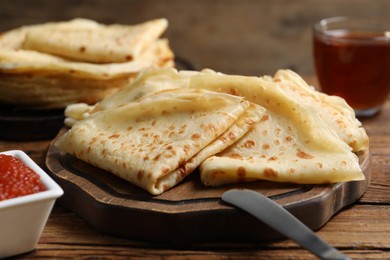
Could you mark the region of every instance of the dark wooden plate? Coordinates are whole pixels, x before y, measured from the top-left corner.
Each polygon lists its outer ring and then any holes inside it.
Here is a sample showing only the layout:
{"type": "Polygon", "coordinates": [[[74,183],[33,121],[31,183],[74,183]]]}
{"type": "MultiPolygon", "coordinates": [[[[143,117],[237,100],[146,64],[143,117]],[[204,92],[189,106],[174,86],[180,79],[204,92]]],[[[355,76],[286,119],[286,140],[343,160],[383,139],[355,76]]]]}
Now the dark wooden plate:
{"type": "MultiPolygon", "coordinates": [[[[47,140],[53,139],[64,125],[63,123],[64,119],[64,109],[50,109],[46,110],[42,109],[41,110],[8,105],[0,104],[0,140],[18,141],[47,140]]],[[[180,70],[194,70],[195,68],[193,64],[185,58],[179,57],[175,57],[175,67],[180,70]]]]}
{"type": "Polygon", "coordinates": [[[13,106],[0,105],[0,140],[20,141],[37,140],[49,140],[54,138],[63,126],[64,116],[64,109],[46,110],[37,110],[13,106]]]}
{"type": "MultiPolygon", "coordinates": [[[[316,230],[323,226],[339,210],[360,198],[366,190],[370,179],[370,156],[368,151],[359,154],[360,163],[366,177],[365,181],[341,183],[325,185],[302,185],[261,181],[250,183],[229,185],[213,188],[203,186],[199,179],[199,175],[196,171],[174,188],[158,196],[153,196],[139,188],[103,170],[99,169],[60,151],[53,144],[54,140],[48,150],[46,162],[49,172],[55,180],[65,191],[59,202],[85,219],[95,228],[105,234],[127,238],[168,243],[182,244],[195,242],[260,241],[279,239],[281,235],[245,212],[223,203],[220,198],[223,192],[233,188],[250,189],[260,192],[273,199],[283,206],[312,229],[316,230]]],[[[64,129],[58,135],[63,135],[64,129]]]]}

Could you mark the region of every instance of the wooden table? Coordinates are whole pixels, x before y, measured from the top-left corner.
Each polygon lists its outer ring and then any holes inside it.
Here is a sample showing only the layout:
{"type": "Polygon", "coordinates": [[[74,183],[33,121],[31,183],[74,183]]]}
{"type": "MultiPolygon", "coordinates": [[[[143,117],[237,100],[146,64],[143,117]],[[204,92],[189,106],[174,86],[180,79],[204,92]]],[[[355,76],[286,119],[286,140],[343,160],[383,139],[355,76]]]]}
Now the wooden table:
{"type": "MultiPolygon", "coordinates": [[[[122,259],[126,258],[147,259],[197,259],[201,258],[226,259],[310,259],[316,258],[292,241],[287,240],[264,243],[218,243],[196,244],[178,248],[178,247],[121,239],[100,234],[85,221],[74,213],[56,204],[43,232],[35,251],[19,256],[22,259],[42,258],[46,257],[53,258],[109,258],[122,259]]],[[[390,259],[390,114],[390,100],[389,98],[382,112],[375,117],[361,120],[370,138],[370,148],[372,155],[372,178],[367,192],[358,202],[344,209],[330,220],[317,234],[323,239],[354,259],[390,259]]],[[[6,142],[0,140],[0,150],[20,149],[28,153],[38,164],[43,165],[46,152],[50,141],[18,142],[6,142]]]]}

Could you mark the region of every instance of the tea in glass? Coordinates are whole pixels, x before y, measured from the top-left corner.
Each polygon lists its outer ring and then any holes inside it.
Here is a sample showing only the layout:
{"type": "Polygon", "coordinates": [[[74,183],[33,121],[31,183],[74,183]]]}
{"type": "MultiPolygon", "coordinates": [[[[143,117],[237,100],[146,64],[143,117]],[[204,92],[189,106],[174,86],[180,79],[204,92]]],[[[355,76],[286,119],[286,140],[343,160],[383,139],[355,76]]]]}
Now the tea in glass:
{"type": "Polygon", "coordinates": [[[343,97],[347,102],[355,111],[357,116],[371,116],[377,113],[381,108],[385,102],[390,92],[390,31],[389,22],[380,21],[375,19],[339,17],[335,17],[322,20],[314,26],[313,41],[313,47],[315,64],[317,75],[322,91],[331,95],[337,95],[343,97]]]}

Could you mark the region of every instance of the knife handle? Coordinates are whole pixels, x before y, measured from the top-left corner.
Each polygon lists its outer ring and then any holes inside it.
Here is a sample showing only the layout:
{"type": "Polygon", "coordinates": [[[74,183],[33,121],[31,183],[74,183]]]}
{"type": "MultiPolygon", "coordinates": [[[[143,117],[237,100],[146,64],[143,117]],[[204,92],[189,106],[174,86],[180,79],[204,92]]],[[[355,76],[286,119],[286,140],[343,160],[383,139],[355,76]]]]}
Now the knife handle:
{"type": "Polygon", "coordinates": [[[279,232],[297,243],[322,259],[351,259],[322,240],[309,228],[284,208],[272,200],[258,192],[247,190],[232,190],[225,192],[222,196],[222,200],[244,210],[279,232]]]}

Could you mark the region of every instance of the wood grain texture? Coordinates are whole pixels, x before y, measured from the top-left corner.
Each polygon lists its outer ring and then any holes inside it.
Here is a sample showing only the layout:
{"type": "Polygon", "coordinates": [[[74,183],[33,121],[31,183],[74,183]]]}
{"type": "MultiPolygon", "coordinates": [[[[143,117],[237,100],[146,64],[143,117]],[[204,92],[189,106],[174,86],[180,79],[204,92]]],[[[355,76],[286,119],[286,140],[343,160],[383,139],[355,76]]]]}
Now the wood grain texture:
{"type": "MultiPolygon", "coordinates": [[[[305,78],[317,87],[311,53],[311,23],[326,16],[347,15],[381,16],[390,19],[390,1],[385,0],[369,1],[364,0],[326,1],[318,0],[278,1],[258,0],[219,0],[215,1],[201,0],[170,0],[166,1],[150,0],[58,0],[54,1],[42,0],[0,0],[0,31],[11,29],[21,25],[69,19],[76,17],[84,17],[107,23],[134,23],[157,17],[167,17],[170,23],[167,35],[176,54],[193,62],[199,68],[208,67],[222,72],[249,75],[273,74],[279,68],[292,68],[302,75],[312,75],[305,78]]],[[[199,243],[183,247],[119,238],[102,234],[77,214],[57,204],[52,212],[35,251],[16,257],[21,259],[182,259],[316,259],[312,255],[291,241],[284,239],[272,242],[240,243],[199,243]]],[[[329,222],[317,232],[318,235],[354,259],[390,259],[390,123],[390,101],[388,100],[382,112],[374,117],[361,120],[370,137],[371,165],[371,183],[362,198],[331,218],[329,222]]],[[[7,141],[0,139],[0,150],[20,149],[25,151],[41,166],[45,165],[44,159],[51,140],[35,141],[7,141]]]]}
{"type": "MultiPolygon", "coordinates": [[[[224,242],[216,243],[206,242],[182,246],[147,242],[131,239],[124,239],[103,234],[77,214],[61,206],[56,204],[45,228],[35,251],[20,256],[19,259],[54,258],[75,258],[124,259],[132,258],[137,259],[267,259],[315,259],[311,254],[301,248],[292,241],[283,239],[272,242],[238,242],[230,243],[224,242]]],[[[390,258],[390,197],[390,152],[388,148],[390,143],[390,100],[388,100],[382,112],[374,117],[361,120],[370,137],[371,167],[371,181],[367,191],[360,200],[347,207],[331,218],[327,224],[317,231],[318,235],[354,259],[386,259],[390,258]]],[[[51,140],[41,141],[18,142],[0,140],[0,150],[20,149],[25,151],[40,165],[44,167],[47,150],[51,140]]],[[[307,81],[312,81],[314,77],[307,77],[307,81]]]]}
{"type": "Polygon", "coordinates": [[[57,149],[54,144],[56,140],[66,132],[68,128],[64,128],[53,141],[49,148],[46,161],[48,172],[59,185],[63,188],[65,193],[58,201],[63,205],[84,218],[95,228],[105,234],[127,238],[171,244],[184,244],[202,241],[263,241],[281,238],[280,234],[246,213],[222,202],[221,197],[224,192],[231,189],[250,189],[261,193],[273,199],[288,210],[309,227],[316,230],[325,225],[328,220],[342,208],[351,204],[361,197],[367,189],[371,176],[369,151],[363,152],[359,155],[361,167],[366,177],[365,181],[340,183],[325,185],[303,185],[262,181],[227,185],[216,187],[204,187],[200,181],[198,172],[194,172],[178,185],[158,196],[154,196],[108,172],[95,167],[57,149]]]}
{"type": "MultiPolygon", "coordinates": [[[[134,257],[152,259],[207,259],[211,258],[218,259],[315,259],[312,255],[291,241],[287,240],[263,243],[198,243],[180,247],[173,245],[169,246],[156,243],[147,243],[102,235],[73,213],[56,206],[42,235],[36,251],[24,255],[24,259],[43,257],[60,257],[67,258],[99,257],[104,259],[134,257]]],[[[316,234],[321,237],[354,259],[386,259],[390,256],[386,248],[390,248],[390,243],[388,237],[390,230],[390,214],[388,206],[355,205],[351,208],[341,212],[316,234]]]]}
{"type": "Polygon", "coordinates": [[[280,68],[290,68],[301,74],[309,75],[314,73],[311,50],[311,27],[313,23],[325,17],[344,15],[385,17],[390,20],[390,2],[386,0],[369,1],[365,0],[330,0],[326,1],[318,0],[300,0],[296,1],[282,0],[273,1],[263,0],[185,0],[170,0],[166,1],[152,0],[62,0],[51,1],[45,0],[0,0],[0,32],[22,25],[70,19],[76,17],[90,18],[105,23],[121,23],[132,24],[159,17],[166,17],[169,21],[169,27],[165,35],[170,39],[171,45],[176,54],[190,60],[199,68],[209,68],[226,73],[248,75],[274,74],[280,68]]]}

